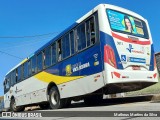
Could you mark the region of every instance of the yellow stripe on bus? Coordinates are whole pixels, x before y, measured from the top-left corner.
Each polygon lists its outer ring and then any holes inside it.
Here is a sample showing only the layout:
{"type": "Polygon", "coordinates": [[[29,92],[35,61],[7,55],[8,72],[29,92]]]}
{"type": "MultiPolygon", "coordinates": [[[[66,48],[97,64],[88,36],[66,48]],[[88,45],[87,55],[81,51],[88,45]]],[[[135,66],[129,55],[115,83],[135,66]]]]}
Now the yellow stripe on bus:
{"type": "Polygon", "coordinates": [[[59,76],[48,73],[43,71],[44,72],[41,72],[35,75],[34,77],[38,79],[39,80],[43,81],[44,82],[51,83],[49,82],[54,82],[56,84],[61,84],[67,82],[72,81],[76,79],[82,78],[84,76],[59,76]]]}

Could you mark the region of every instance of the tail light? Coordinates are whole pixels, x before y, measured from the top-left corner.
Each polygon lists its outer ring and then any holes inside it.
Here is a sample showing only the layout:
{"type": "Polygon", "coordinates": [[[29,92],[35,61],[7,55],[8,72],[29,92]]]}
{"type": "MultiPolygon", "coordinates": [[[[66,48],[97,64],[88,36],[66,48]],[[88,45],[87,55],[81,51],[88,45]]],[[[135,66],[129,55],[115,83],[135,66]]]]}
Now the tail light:
{"type": "Polygon", "coordinates": [[[115,68],[117,68],[115,56],[113,49],[108,45],[104,46],[104,62],[108,63],[109,64],[115,68]]]}
{"type": "Polygon", "coordinates": [[[156,72],[153,76],[155,79],[157,75],[157,74],[156,72]]]}

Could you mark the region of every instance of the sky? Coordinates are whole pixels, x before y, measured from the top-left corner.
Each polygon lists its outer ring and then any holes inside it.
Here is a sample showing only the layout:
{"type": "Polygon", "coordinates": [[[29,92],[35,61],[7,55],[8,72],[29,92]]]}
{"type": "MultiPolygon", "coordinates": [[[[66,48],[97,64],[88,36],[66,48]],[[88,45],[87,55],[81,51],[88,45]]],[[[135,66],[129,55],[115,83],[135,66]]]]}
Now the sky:
{"type": "Polygon", "coordinates": [[[148,20],[152,36],[153,42],[154,42],[155,52],[160,52],[159,32],[160,28],[159,22],[160,24],[160,0],[0,0],[0,96],[3,95],[3,80],[5,75],[8,71],[19,63],[24,58],[30,55],[39,48],[53,38],[59,33],[72,24],[81,17],[96,6],[101,3],[110,4],[122,7],[135,12],[139,14],[148,20]],[[29,37],[22,37],[25,36],[34,36],[37,35],[43,35],[44,36],[29,37]],[[12,56],[6,54],[8,54],[14,55],[12,56]],[[44,35],[43,34],[48,34],[44,35]]]}

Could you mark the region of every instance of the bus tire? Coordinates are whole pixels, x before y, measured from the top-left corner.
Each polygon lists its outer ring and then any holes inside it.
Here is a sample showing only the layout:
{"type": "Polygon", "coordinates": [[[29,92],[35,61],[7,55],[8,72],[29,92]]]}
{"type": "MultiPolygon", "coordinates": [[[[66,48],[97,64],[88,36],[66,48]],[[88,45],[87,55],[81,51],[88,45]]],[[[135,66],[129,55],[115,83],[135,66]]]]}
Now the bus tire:
{"type": "Polygon", "coordinates": [[[53,86],[50,90],[49,95],[49,100],[50,108],[53,109],[58,109],[63,107],[65,103],[66,102],[62,99],[60,99],[60,95],[58,90],[57,87],[53,86]]]}
{"type": "Polygon", "coordinates": [[[16,104],[15,99],[11,99],[10,106],[10,111],[17,112],[26,110],[25,109],[25,107],[23,106],[16,106],[16,104]]]}
{"type": "Polygon", "coordinates": [[[84,98],[84,102],[85,104],[90,106],[93,105],[100,105],[98,104],[102,103],[103,97],[103,95],[92,95],[88,96],[84,98]]]}

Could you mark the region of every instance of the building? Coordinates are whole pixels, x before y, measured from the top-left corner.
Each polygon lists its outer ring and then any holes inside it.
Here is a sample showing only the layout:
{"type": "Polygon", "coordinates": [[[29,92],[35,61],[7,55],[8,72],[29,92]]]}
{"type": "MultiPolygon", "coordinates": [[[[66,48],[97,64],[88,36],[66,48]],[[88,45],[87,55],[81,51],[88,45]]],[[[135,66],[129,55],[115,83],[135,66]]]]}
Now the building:
{"type": "Polygon", "coordinates": [[[157,68],[160,76],[160,52],[159,52],[155,54],[156,58],[157,68]]]}

